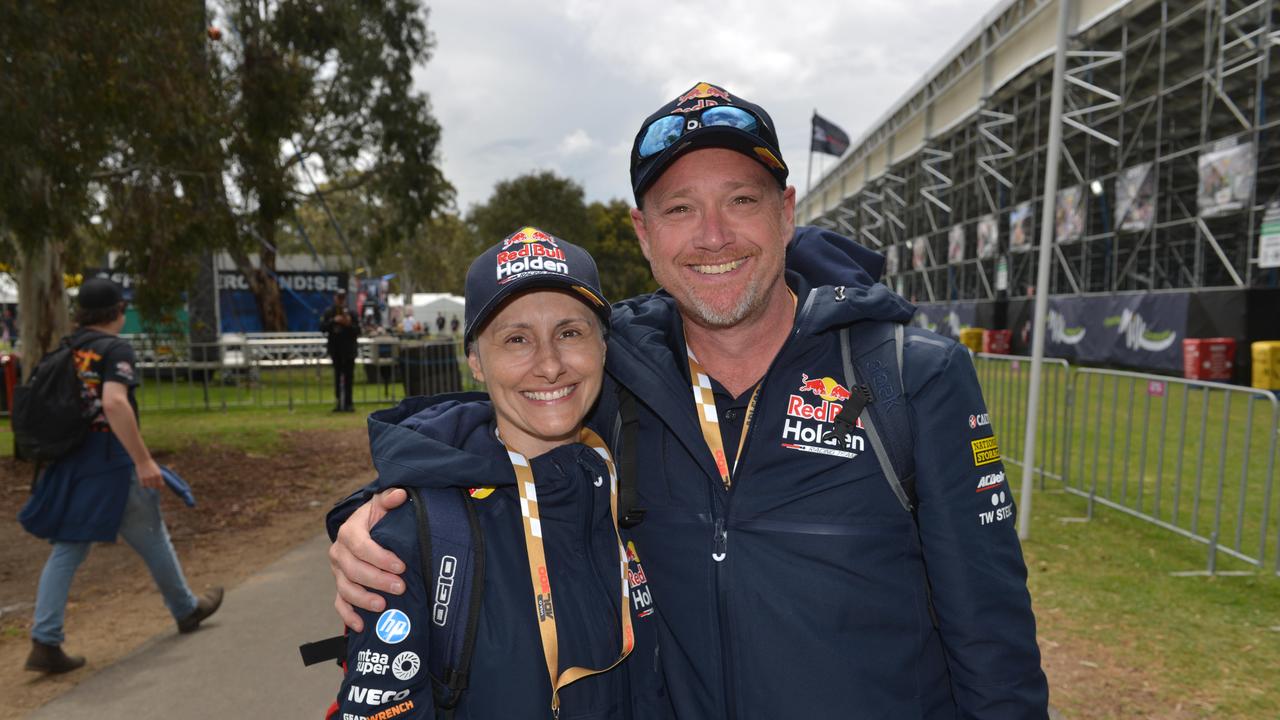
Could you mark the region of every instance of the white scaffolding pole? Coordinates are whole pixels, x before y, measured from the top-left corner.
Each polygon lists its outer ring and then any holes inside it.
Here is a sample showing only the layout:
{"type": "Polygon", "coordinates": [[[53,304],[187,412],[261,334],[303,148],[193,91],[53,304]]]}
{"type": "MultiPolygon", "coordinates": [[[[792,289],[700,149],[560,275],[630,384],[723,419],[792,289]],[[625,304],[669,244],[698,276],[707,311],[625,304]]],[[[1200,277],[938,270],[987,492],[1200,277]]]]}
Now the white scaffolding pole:
{"type": "Polygon", "coordinates": [[[1066,71],[1066,47],[1072,0],[1059,0],[1059,16],[1053,75],[1045,176],[1034,311],[1032,359],[1027,408],[1022,481],[1018,525],[1018,536],[1024,540],[1029,537],[1040,401],[1042,392],[1041,384],[1045,337],[1050,263],[1055,224],[1055,214],[1059,161],[1061,156],[1065,75],[1066,71]]]}

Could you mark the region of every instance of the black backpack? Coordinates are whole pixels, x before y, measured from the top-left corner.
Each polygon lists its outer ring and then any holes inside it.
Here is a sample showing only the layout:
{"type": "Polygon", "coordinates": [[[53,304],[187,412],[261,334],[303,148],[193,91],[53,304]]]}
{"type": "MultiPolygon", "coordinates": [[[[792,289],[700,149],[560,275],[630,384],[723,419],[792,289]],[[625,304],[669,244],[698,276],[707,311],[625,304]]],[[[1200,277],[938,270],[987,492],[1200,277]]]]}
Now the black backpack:
{"type": "Polygon", "coordinates": [[[59,346],[42,357],[28,380],[15,389],[12,422],[17,448],[21,456],[40,461],[53,461],[72,453],[82,445],[90,428],[95,409],[84,402],[83,387],[75,366],[74,349],[69,338],[63,338],[59,346]]]}

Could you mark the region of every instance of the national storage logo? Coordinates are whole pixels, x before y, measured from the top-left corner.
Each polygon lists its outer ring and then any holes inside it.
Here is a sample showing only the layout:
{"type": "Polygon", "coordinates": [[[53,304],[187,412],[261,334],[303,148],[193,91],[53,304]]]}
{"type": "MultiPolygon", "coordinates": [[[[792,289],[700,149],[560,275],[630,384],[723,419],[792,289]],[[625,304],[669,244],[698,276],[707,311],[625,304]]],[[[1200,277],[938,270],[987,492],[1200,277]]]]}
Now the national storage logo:
{"type": "Polygon", "coordinates": [[[996,438],[993,436],[982,438],[971,441],[974,465],[979,466],[997,462],[1001,460],[996,438]]]}

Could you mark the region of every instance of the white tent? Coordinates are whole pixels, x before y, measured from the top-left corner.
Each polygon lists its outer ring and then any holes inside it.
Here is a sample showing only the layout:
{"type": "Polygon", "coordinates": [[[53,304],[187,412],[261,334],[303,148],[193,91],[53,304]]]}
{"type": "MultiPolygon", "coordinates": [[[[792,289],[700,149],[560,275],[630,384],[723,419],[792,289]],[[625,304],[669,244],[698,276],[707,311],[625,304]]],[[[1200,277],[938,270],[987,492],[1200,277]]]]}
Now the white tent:
{"type": "Polygon", "coordinates": [[[9,304],[16,304],[18,301],[18,287],[14,278],[9,273],[0,273],[0,303],[9,304]]]}

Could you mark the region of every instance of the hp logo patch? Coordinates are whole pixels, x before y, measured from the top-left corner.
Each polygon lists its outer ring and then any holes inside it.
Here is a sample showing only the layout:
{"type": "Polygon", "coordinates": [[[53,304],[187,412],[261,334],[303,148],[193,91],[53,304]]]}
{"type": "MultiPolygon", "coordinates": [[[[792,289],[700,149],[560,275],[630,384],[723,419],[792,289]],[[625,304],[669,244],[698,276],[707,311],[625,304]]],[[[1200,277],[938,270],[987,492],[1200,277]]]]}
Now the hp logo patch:
{"type": "Polygon", "coordinates": [[[376,633],[378,638],[388,644],[397,644],[409,636],[411,624],[409,619],[405,613],[396,609],[390,609],[382,613],[376,625],[376,633]]]}

